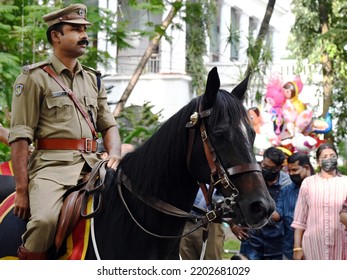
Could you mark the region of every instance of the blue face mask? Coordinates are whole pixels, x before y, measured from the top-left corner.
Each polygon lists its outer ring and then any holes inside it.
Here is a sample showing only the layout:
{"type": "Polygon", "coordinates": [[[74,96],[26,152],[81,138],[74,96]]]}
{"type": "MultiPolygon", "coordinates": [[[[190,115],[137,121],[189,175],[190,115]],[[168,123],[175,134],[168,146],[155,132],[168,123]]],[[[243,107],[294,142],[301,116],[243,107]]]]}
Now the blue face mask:
{"type": "Polygon", "coordinates": [[[328,159],[322,159],[321,161],[321,165],[322,169],[326,172],[330,172],[336,170],[337,166],[337,158],[332,158],[328,159]]]}

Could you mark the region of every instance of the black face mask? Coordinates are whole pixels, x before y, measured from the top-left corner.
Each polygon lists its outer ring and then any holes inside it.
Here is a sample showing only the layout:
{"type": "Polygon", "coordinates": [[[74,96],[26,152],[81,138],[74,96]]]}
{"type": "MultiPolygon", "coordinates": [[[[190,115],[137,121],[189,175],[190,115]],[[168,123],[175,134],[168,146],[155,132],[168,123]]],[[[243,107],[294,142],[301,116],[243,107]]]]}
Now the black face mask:
{"type": "Polygon", "coordinates": [[[277,178],[278,172],[274,172],[270,170],[266,169],[262,169],[262,173],[265,181],[273,181],[277,178]]]}
{"type": "Polygon", "coordinates": [[[327,172],[330,172],[336,169],[337,165],[337,158],[333,158],[329,159],[323,159],[321,165],[322,165],[322,169],[327,172]]]}
{"type": "Polygon", "coordinates": [[[290,178],[295,185],[300,186],[303,180],[304,179],[302,179],[300,174],[292,174],[294,175],[290,175],[290,178]]]}

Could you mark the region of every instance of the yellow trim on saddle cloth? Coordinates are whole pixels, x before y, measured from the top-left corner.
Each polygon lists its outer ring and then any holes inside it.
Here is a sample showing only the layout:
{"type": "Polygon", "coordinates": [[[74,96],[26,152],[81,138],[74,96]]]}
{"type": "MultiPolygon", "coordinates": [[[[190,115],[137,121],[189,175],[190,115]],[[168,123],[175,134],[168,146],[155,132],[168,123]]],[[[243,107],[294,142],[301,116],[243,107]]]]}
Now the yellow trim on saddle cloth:
{"type": "Polygon", "coordinates": [[[10,211],[14,208],[14,204],[15,192],[14,192],[6,198],[0,205],[0,224],[1,224],[3,220],[10,211]]]}
{"type": "MultiPolygon", "coordinates": [[[[90,219],[85,219],[81,218],[73,232],[68,237],[66,243],[66,252],[63,256],[58,259],[61,260],[84,260],[85,258],[88,246],[90,233],[90,223],[91,223],[90,219]]],[[[90,197],[87,205],[87,209],[88,215],[92,210],[92,201],[93,197],[90,197]]]]}
{"type": "Polygon", "coordinates": [[[18,257],[10,256],[5,256],[7,257],[0,258],[0,260],[18,260],[18,257]]]}
{"type": "MultiPolygon", "coordinates": [[[[63,256],[58,259],[62,260],[84,260],[86,255],[89,240],[90,232],[90,219],[85,219],[81,218],[73,232],[67,239],[66,246],[66,252],[63,256]]],[[[13,209],[14,205],[15,191],[3,201],[0,205],[0,224],[8,213],[13,209]]],[[[91,213],[92,207],[92,197],[88,200],[87,209],[87,213],[91,213]]],[[[9,256],[5,256],[7,257],[0,258],[0,260],[17,260],[19,257],[9,256]]]]}

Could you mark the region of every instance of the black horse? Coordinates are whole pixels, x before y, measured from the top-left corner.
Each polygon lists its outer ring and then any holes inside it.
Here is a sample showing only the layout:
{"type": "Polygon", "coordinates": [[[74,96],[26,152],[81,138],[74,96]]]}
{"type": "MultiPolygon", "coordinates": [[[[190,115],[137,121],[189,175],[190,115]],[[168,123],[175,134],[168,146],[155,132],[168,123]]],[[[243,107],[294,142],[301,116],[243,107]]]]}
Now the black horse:
{"type": "MultiPolygon", "coordinates": [[[[104,189],[102,194],[103,200],[101,212],[93,218],[94,230],[89,242],[86,259],[179,259],[179,244],[186,219],[175,214],[190,212],[200,183],[207,184],[212,188],[216,187],[227,198],[226,202],[232,209],[234,222],[246,225],[252,228],[259,228],[265,224],[274,210],[274,203],[269,194],[253,153],[253,143],[255,135],[242,102],[248,83],[248,77],[237,86],[231,93],[221,89],[217,69],[213,67],[208,76],[205,94],[194,99],[163,124],[149,140],[133,152],[127,154],[122,160],[117,170],[107,170],[104,189]],[[166,209],[164,212],[158,205],[166,209]]],[[[3,256],[0,245],[0,258],[3,256]]]]}

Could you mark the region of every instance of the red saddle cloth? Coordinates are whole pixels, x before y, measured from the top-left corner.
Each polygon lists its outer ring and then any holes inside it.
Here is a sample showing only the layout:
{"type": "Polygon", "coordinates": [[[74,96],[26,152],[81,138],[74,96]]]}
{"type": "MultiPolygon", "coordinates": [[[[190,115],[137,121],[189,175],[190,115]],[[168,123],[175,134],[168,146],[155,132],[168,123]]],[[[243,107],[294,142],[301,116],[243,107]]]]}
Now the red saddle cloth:
{"type": "Polygon", "coordinates": [[[0,165],[0,175],[4,175],[13,176],[12,163],[13,162],[10,161],[2,163],[0,165]]]}
{"type": "MultiPolygon", "coordinates": [[[[84,260],[87,250],[90,233],[90,219],[80,219],[77,225],[70,236],[68,236],[66,243],[66,251],[64,255],[59,258],[59,260],[84,260]]],[[[13,193],[3,201],[0,205],[0,224],[8,213],[11,211],[14,206],[15,193],[13,193]]],[[[16,256],[8,256],[0,259],[16,259],[16,256]]],[[[92,206],[91,199],[88,204],[88,211],[90,211],[92,206]]]]}

